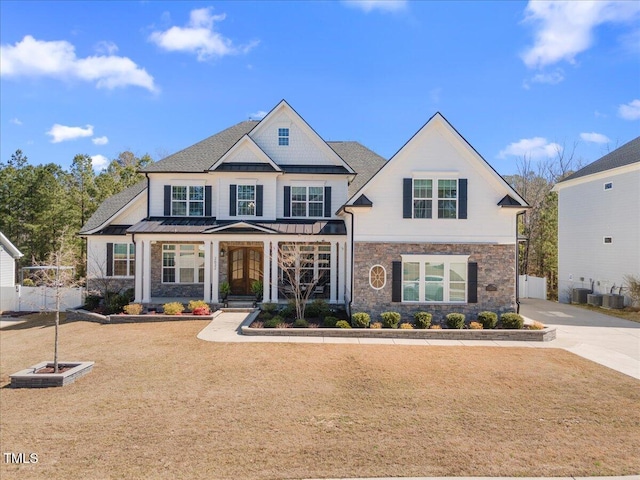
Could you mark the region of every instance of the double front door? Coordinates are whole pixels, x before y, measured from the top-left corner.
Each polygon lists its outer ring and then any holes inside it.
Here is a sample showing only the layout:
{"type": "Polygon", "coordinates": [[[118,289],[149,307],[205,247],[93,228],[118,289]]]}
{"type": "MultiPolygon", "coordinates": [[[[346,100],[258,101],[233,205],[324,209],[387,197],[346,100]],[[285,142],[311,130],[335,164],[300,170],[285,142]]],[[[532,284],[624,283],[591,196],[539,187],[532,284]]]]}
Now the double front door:
{"type": "Polygon", "coordinates": [[[229,252],[229,269],[228,276],[232,295],[252,295],[251,286],[254,281],[258,281],[262,279],[263,253],[261,248],[251,247],[230,247],[229,252]]]}

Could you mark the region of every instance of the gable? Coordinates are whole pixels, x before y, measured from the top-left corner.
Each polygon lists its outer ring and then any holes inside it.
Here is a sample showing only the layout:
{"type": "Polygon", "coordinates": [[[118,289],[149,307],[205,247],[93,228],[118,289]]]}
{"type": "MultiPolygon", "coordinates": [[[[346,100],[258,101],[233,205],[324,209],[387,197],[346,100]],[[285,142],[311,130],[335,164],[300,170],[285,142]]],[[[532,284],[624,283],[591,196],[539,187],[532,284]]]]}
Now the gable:
{"type": "Polygon", "coordinates": [[[256,143],[248,135],[244,135],[239,141],[216,162],[211,166],[210,171],[280,171],[281,170],[264,151],[260,149],[256,143]]]}

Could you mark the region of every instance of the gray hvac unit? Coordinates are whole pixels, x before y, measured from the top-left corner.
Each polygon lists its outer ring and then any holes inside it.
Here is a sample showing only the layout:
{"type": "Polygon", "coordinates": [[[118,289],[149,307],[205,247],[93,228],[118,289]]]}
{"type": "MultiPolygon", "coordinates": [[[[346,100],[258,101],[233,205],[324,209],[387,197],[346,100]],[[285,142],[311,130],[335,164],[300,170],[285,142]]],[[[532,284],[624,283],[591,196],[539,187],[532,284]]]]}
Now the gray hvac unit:
{"type": "Polygon", "coordinates": [[[624,309],[624,296],[615,294],[604,294],[602,301],[602,307],[608,309],[624,309]]]}
{"type": "Polygon", "coordinates": [[[603,295],[599,294],[588,294],[587,297],[587,303],[592,306],[602,306],[603,300],[603,295]]]}
{"type": "Polygon", "coordinates": [[[576,304],[583,304],[587,303],[587,295],[591,293],[591,290],[586,288],[572,288],[572,294],[571,303],[576,304]]]}

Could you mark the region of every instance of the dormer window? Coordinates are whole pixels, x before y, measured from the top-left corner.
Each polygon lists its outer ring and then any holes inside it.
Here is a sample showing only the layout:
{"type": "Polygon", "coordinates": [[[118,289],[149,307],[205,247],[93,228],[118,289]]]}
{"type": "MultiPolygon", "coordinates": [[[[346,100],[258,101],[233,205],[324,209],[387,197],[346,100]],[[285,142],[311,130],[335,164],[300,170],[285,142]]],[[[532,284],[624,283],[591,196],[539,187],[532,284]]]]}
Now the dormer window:
{"type": "Polygon", "coordinates": [[[281,146],[288,146],[289,144],[289,128],[278,128],[278,145],[281,146]]]}

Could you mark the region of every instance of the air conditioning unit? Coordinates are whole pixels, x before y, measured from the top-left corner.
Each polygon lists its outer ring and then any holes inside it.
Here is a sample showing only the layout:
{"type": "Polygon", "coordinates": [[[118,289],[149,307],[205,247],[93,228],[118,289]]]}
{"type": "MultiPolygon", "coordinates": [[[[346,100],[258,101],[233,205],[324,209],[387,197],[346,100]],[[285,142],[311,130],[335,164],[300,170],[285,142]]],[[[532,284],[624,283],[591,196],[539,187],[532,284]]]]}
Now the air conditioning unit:
{"type": "Polygon", "coordinates": [[[587,303],[587,295],[591,293],[591,290],[586,288],[573,288],[572,291],[571,303],[576,304],[583,304],[587,303]]]}
{"type": "Polygon", "coordinates": [[[608,309],[624,309],[624,296],[615,294],[604,294],[602,301],[602,307],[608,309]]]}
{"type": "Polygon", "coordinates": [[[602,306],[603,300],[603,295],[599,294],[587,294],[587,303],[592,306],[602,306]]]}

